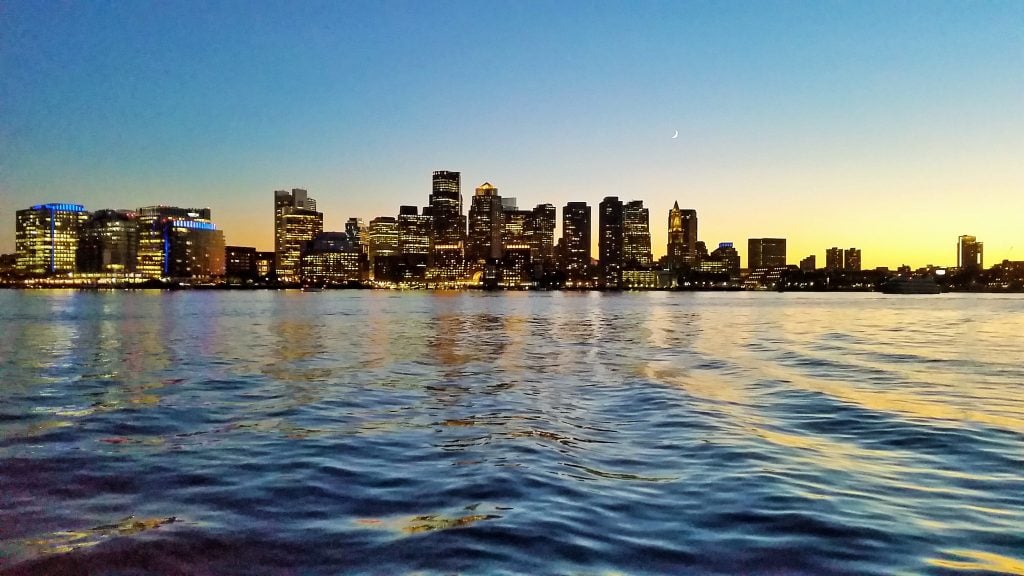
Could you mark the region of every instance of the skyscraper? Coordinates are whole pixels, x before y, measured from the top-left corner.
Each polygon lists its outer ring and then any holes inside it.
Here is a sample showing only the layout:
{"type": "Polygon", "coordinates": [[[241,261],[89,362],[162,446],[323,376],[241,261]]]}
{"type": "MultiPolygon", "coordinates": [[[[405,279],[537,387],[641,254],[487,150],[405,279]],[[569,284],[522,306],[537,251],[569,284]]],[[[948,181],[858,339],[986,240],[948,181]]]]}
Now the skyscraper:
{"type": "Polygon", "coordinates": [[[82,205],[62,203],[48,203],[17,211],[16,216],[16,247],[17,259],[16,270],[22,274],[37,275],[70,274],[77,271],[77,252],[79,244],[79,233],[90,215],[82,205]]]}
{"type": "Polygon", "coordinates": [[[831,247],[826,250],[826,269],[835,271],[843,269],[845,265],[843,249],[836,247],[831,247]]]}
{"type": "Polygon", "coordinates": [[[984,262],[984,246],[983,242],[978,242],[975,236],[967,235],[958,236],[957,253],[957,267],[963,270],[982,270],[984,262]]]}
{"type": "Polygon", "coordinates": [[[622,256],[624,266],[631,268],[645,268],[650,266],[652,262],[649,222],[649,210],[643,206],[643,201],[637,200],[628,202],[623,209],[623,247],[622,256]]]}
{"type": "Polygon", "coordinates": [[[675,269],[685,266],[692,266],[697,262],[696,248],[698,233],[698,222],[696,210],[688,209],[684,210],[680,209],[676,201],[673,207],[669,212],[668,221],[668,230],[667,259],[670,267],[675,269]]]}
{"type": "Polygon", "coordinates": [[[362,253],[367,254],[369,242],[368,229],[365,224],[365,221],[361,218],[352,217],[346,221],[345,232],[356,247],[357,245],[362,253]]]}
{"type": "Polygon", "coordinates": [[[301,253],[306,244],[323,231],[323,214],[315,210],[316,201],[308,197],[306,189],[294,189],[290,192],[282,190],[275,191],[275,240],[276,268],[279,279],[285,282],[298,282],[300,278],[300,265],[301,253]]]}
{"type": "Polygon", "coordinates": [[[539,204],[533,209],[526,233],[526,239],[531,249],[531,257],[533,261],[549,264],[554,260],[554,233],[556,225],[556,208],[550,204],[539,204]]]}
{"type": "Polygon", "coordinates": [[[430,196],[430,214],[432,218],[431,259],[428,271],[429,279],[441,283],[451,283],[460,279],[464,273],[466,219],[462,212],[461,177],[459,172],[443,171],[434,171],[432,181],[432,192],[430,196]]]}
{"type": "Polygon", "coordinates": [[[622,284],[624,229],[624,213],[623,204],[617,197],[611,196],[603,199],[599,206],[599,259],[602,272],[602,283],[609,288],[621,288],[622,284]]]}
{"type": "Polygon", "coordinates": [[[137,253],[139,245],[139,227],[136,213],[124,210],[101,210],[94,213],[82,226],[77,255],[77,264],[79,272],[92,273],[126,274],[135,272],[137,263],[137,253]]]}
{"type": "Polygon", "coordinates": [[[780,238],[752,238],[748,240],[748,267],[751,271],[758,268],[767,268],[782,267],[786,266],[787,257],[786,252],[786,239],[780,238]]]}
{"type": "Polygon", "coordinates": [[[398,255],[399,251],[399,232],[396,217],[378,217],[371,220],[369,227],[369,259],[371,269],[375,271],[375,279],[383,279],[377,277],[376,271],[393,268],[393,266],[381,265],[386,259],[398,255]]]}
{"type": "Polygon", "coordinates": [[[487,260],[500,258],[502,254],[502,236],[504,223],[501,197],[498,193],[498,189],[486,182],[476,189],[469,212],[469,227],[466,251],[466,260],[474,264],[479,264],[487,260]]]}
{"type": "Polygon", "coordinates": [[[565,272],[567,281],[577,284],[589,280],[588,273],[591,257],[591,207],[583,202],[569,202],[563,208],[562,228],[563,260],[562,265],[565,272]]]}
{"type": "Polygon", "coordinates": [[[861,250],[857,248],[849,248],[844,251],[844,260],[843,258],[844,269],[848,271],[861,271],[861,250]]]}

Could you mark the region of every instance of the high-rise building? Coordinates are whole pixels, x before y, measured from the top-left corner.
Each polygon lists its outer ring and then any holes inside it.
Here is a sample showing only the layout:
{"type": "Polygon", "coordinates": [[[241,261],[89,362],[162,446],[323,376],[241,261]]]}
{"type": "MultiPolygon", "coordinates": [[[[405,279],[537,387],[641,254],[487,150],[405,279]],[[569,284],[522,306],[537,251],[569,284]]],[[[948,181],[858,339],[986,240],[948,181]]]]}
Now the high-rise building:
{"type": "Polygon", "coordinates": [[[375,271],[387,259],[399,254],[399,232],[396,217],[382,217],[372,219],[369,226],[369,260],[371,269],[375,271]]]}
{"type": "Polygon", "coordinates": [[[978,242],[975,236],[967,235],[958,236],[957,251],[957,267],[962,270],[982,270],[984,267],[984,246],[983,242],[978,242]]]}
{"type": "Polygon", "coordinates": [[[77,254],[78,272],[108,274],[130,274],[135,272],[137,264],[137,253],[139,245],[139,227],[136,213],[124,210],[101,210],[93,213],[89,219],[82,224],[77,254]]]}
{"type": "Polygon", "coordinates": [[[369,240],[368,229],[363,218],[351,217],[346,222],[345,231],[353,243],[359,248],[362,253],[367,254],[369,249],[369,240]]]}
{"type": "Polygon", "coordinates": [[[841,270],[843,269],[845,265],[843,249],[836,247],[832,247],[827,249],[826,250],[826,269],[834,271],[841,270]]]}
{"type": "Polygon", "coordinates": [[[398,218],[399,244],[399,253],[406,255],[421,255],[426,256],[429,252],[430,245],[431,217],[425,214],[417,214],[417,206],[400,206],[398,218]]]}
{"type": "Polygon", "coordinates": [[[567,281],[577,284],[589,280],[588,275],[591,258],[591,207],[584,202],[569,202],[563,207],[562,220],[562,242],[563,246],[562,265],[567,281]]]}
{"type": "Polygon", "coordinates": [[[698,233],[698,222],[696,210],[688,209],[680,209],[676,201],[673,207],[669,212],[668,221],[668,230],[667,259],[670,268],[676,269],[686,266],[692,266],[697,262],[696,248],[698,233]]]}
{"type": "Polygon", "coordinates": [[[428,281],[451,284],[461,279],[464,274],[466,219],[462,212],[461,177],[460,172],[442,171],[434,171],[432,181],[432,192],[430,196],[430,214],[432,218],[432,229],[430,263],[428,270],[428,281]]]}
{"type": "Polygon", "coordinates": [[[262,251],[256,252],[256,265],[258,277],[266,279],[267,278],[271,278],[276,276],[276,255],[274,252],[262,251]]]}
{"type": "Polygon", "coordinates": [[[760,268],[764,268],[785,267],[787,258],[786,251],[786,239],[780,238],[752,238],[748,240],[748,269],[753,270],[760,268]]]}
{"type": "Polygon", "coordinates": [[[816,255],[810,255],[801,260],[799,266],[801,271],[806,272],[814,272],[816,269],[816,255]]]}
{"type": "Polygon", "coordinates": [[[624,229],[624,210],[623,203],[617,197],[611,196],[603,199],[599,206],[599,260],[602,272],[602,282],[606,288],[621,288],[622,284],[624,229]]]}
{"type": "Polygon", "coordinates": [[[275,191],[275,241],[276,267],[278,278],[285,282],[298,282],[300,278],[300,268],[301,253],[307,244],[323,231],[323,214],[317,211],[315,199],[309,198],[305,189],[294,189],[290,192],[283,190],[275,191]]]}
{"type": "Polygon", "coordinates": [[[531,249],[531,258],[533,262],[549,265],[554,261],[554,233],[556,225],[556,208],[550,204],[539,204],[533,209],[526,233],[526,239],[531,249]]]}
{"type": "Polygon", "coordinates": [[[741,260],[739,255],[732,242],[721,242],[718,247],[709,254],[709,260],[723,263],[723,268],[728,272],[730,279],[735,280],[740,279],[741,260]]]}
{"type": "Polygon", "coordinates": [[[16,245],[17,261],[16,268],[19,273],[31,275],[73,274],[77,269],[77,254],[81,229],[89,218],[89,214],[81,204],[49,203],[34,206],[30,208],[16,212],[16,245]]]}
{"type": "Polygon", "coordinates": [[[140,207],[136,212],[139,225],[139,242],[136,271],[151,278],[206,279],[223,276],[225,272],[225,245],[223,232],[211,221],[211,212],[209,208],[185,208],[165,206],[140,207]]]}
{"type": "Polygon", "coordinates": [[[649,210],[643,206],[643,201],[637,200],[628,202],[623,209],[623,249],[622,256],[624,266],[630,268],[646,268],[652,264],[651,243],[649,224],[649,210]]]}
{"type": "Polygon", "coordinates": [[[502,206],[502,200],[497,188],[486,182],[476,189],[469,212],[469,228],[466,249],[466,261],[479,264],[490,259],[499,259],[502,254],[502,238],[504,222],[502,206]]]}
{"type": "Polygon", "coordinates": [[[846,271],[860,271],[862,266],[861,261],[861,250],[857,248],[849,248],[844,251],[843,267],[846,271]]]}

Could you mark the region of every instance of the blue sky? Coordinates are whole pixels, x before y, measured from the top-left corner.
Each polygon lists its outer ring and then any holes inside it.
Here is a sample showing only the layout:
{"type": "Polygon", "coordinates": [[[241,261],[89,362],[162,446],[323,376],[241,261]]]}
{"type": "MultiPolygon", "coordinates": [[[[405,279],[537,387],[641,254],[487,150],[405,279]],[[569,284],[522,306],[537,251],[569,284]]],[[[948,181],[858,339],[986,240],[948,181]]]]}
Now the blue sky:
{"type": "Polygon", "coordinates": [[[523,206],[584,200],[595,205],[606,195],[642,200],[651,209],[655,254],[663,253],[667,211],[675,200],[700,212],[701,236],[709,245],[760,236],[788,236],[791,262],[834,245],[863,247],[866,265],[951,264],[957,234],[975,234],[986,243],[987,263],[1024,255],[1024,33],[1024,2],[222,2],[14,2],[0,3],[0,252],[14,250],[13,211],[43,201],[77,201],[92,209],[162,204],[210,206],[229,243],[272,247],[272,190],[304,186],[318,199],[329,229],[341,229],[346,218],[396,214],[399,204],[426,204],[433,169],[460,170],[467,203],[473,187],[488,180],[523,206]]]}

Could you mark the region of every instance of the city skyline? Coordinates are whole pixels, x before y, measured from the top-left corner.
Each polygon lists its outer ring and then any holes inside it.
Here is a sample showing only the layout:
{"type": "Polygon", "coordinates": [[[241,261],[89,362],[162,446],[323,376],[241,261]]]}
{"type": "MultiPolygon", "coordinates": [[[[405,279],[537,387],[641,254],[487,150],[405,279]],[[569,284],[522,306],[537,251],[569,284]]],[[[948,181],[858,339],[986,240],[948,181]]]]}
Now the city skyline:
{"type": "MultiPolygon", "coordinates": [[[[834,246],[863,249],[863,268],[956,264],[955,238],[970,234],[984,241],[986,263],[1021,258],[1019,215],[1024,209],[1024,118],[1020,96],[1024,91],[1024,4],[1010,2],[928,3],[661,5],[588,7],[451,3],[443,6],[348,4],[264,5],[256,15],[225,2],[195,12],[175,5],[52,5],[12,2],[0,23],[0,97],[0,230],[14,230],[14,211],[43,202],[79,202],[94,210],[157,205],[210,206],[229,244],[273,249],[273,224],[264,207],[267,190],[303,188],[319,200],[324,230],[343,230],[348,218],[396,217],[399,205],[425,205],[427,175],[438,168],[461,172],[465,206],[472,189],[488,181],[524,207],[582,201],[595,208],[606,195],[642,201],[650,213],[653,259],[664,255],[668,239],[663,220],[674,202],[700,214],[700,237],[711,250],[722,241],[744,246],[749,238],[786,237],[790,264],[834,246]],[[432,28],[443,22],[449,32],[436,40],[432,28]]],[[[0,253],[14,252],[13,233],[0,235],[0,253]]],[[[596,213],[590,236],[597,255],[596,213]]]]}

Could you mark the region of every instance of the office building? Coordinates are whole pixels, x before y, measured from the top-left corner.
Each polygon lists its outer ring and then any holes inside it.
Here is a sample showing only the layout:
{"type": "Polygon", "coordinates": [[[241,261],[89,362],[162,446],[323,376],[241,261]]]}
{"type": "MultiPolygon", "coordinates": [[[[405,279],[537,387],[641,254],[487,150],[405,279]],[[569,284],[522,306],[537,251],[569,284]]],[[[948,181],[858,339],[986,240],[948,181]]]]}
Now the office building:
{"type": "Polygon", "coordinates": [[[260,251],[256,255],[256,264],[258,277],[262,279],[270,279],[276,277],[276,255],[274,252],[260,251]]]}
{"type": "Polygon", "coordinates": [[[741,259],[732,242],[721,242],[718,247],[709,254],[708,260],[722,263],[722,268],[728,273],[731,280],[736,280],[740,278],[741,263],[741,259]]]}
{"type": "Polygon", "coordinates": [[[210,208],[185,208],[166,206],[141,207],[135,212],[139,225],[139,243],[136,269],[138,273],[151,278],[192,279],[207,280],[225,275],[225,245],[223,232],[211,221],[210,208]]]}
{"type": "Polygon", "coordinates": [[[275,240],[276,268],[278,279],[286,283],[298,282],[300,278],[299,269],[301,253],[307,244],[323,231],[323,214],[316,210],[316,201],[309,197],[306,190],[297,188],[290,191],[281,190],[275,191],[275,240]]]}
{"type": "Polygon", "coordinates": [[[979,271],[984,268],[984,246],[983,242],[978,242],[975,236],[967,235],[958,236],[957,249],[957,267],[962,270],[970,270],[979,271]]]}
{"type": "Polygon", "coordinates": [[[534,263],[542,263],[548,266],[552,265],[555,257],[554,244],[554,233],[556,226],[556,208],[550,204],[538,204],[532,211],[526,231],[526,240],[531,250],[531,258],[534,263]]]}
{"type": "Polygon", "coordinates": [[[260,276],[258,265],[257,251],[255,247],[235,246],[225,246],[225,276],[229,282],[241,283],[254,281],[260,276]]]}
{"type": "Polygon", "coordinates": [[[79,272],[91,274],[125,275],[134,273],[137,267],[139,240],[139,224],[135,213],[123,210],[100,210],[95,212],[82,224],[77,254],[77,267],[79,272]]]}
{"type": "Polygon", "coordinates": [[[748,269],[753,270],[758,268],[773,267],[785,267],[787,258],[786,253],[786,239],[780,238],[752,238],[748,240],[748,269]]]}
{"type": "Polygon", "coordinates": [[[649,210],[643,206],[643,202],[638,200],[629,202],[623,207],[623,263],[625,267],[635,269],[648,267],[652,264],[651,243],[649,224],[649,210]]]}
{"type": "Polygon", "coordinates": [[[17,256],[16,270],[22,274],[34,276],[72,274],[77,271],[77,254],[81,230],[89,218],[89,214],[82,205],[63,203],[48,203],[17,211],[15,243],[17,256]]]}
{"type": "Polygon", "coordinates": [[[816,270],[816,255],[810,255],[801,260],[799,266],[800,270],[804,272],[812,272],[816,270]]]}
{"type": "Polygon", "coordinates": [[[468,262],[478,266],[490,259],[499,259],[502,254],[502,240],[504,224],[502,201],[497,188],[486,182],[476,189],[469,212],[469,228],[466,249],[466,258],[468,262]]]}
{"type": "Polygon", "coordinates": [[[862,266],[861,261],[861,250],[856,248],[849,248],[844,251],[843,264],[844,271],[860,271],[862,266]]]}
{"type": "Polygon", "coordinates": [[[591,257],[591,207],[583,202],[569,202],[563,207],[562,220],[562,268],[566,275],[566,280],[574,285],[590,281],[589,272],[591,257]]]}
{"type": "Polygon", "coordinates": [[[368,252],[370,268],[373,272],[374,279],[380,280],[391,275],[384,271],[393,267],[394,259],[399,253],[399,232],[396,217],[382,217],[372,219],[369,226],[369,252],[368,252]]]}
{"type": "Polygon", "coordinates": [[[698,222],[696,210],[688,209],[680,209],[676,201],[668,216],[668,227],[667,262],[670,268],[675,269],[694,266],[698,259],[696,252],[698,233],[698,222]]]}
{"type": "MultiPolygon", "coordinates": [[[[356,240],[346,232],[328,232],[319,233],[306,247],[301,256],[300,265],[301,282],[308,285],[341,285],[366,281],[368,268],[367,257],[356,240]]],[[[375,219],[371,224],[371,231],[374,227],[374,222],[381,219],[375,219]]],[[[371,232],[371,247],[373,242],[371,232]]]]}
{"type": "Polygon", "coordinates": [[[462,212],[461,176],[459,172],[443,171],[434,171],[432,179],[432,192],[430,196],[430,215],[432,219],[432,229],[430,262],[427,280],[435,285],[452,285],[461,279],[465,272],[464,264],[465,252],[466,219],[462,212]]]}
{"type": "Polygon", "coordinates": [[[602,283],[605,287],[614,289],[622,287],[622,283],[624,231],[624,205],[617,197],[611,196],[603,199],[599,206],[599,259],[602,275],[602,283]]]}
{"type": "Polygon", "coordinates": [[[364,254],[368,254],[369,248],[369,232],[364,220],[361,218],[352,217],[347,220],[345,226],[345,231],[351,240],[364,254]]]}

